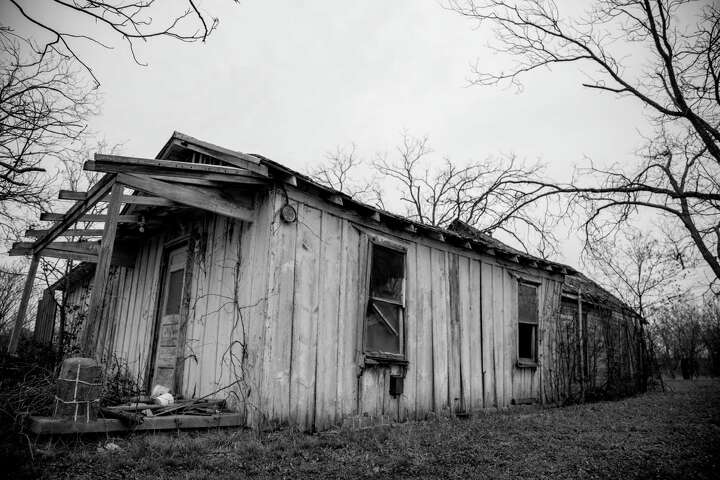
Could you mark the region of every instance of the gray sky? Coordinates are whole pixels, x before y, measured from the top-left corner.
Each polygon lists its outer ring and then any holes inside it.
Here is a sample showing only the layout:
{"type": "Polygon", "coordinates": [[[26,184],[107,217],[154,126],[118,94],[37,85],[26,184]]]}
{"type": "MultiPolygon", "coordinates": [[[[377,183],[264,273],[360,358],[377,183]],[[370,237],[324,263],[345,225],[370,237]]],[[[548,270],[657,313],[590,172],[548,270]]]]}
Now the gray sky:
{"type": "MultiPolygon", "coordinates": [[[[259,153],[295,169],[306,170],[331,150],[354,141],[361,157],[370,158],[377,152],[393,150],[403,131],[416,136],[428,135],[433,150],[458,162],[511,152],[530,161],[541,159],[550,165],[549,175],[563,180],[586,155],[598,163],[630,162],[641,141],[636,130],[647,124],[639,104],[632,100],[619,100],[579,86],[583,76],[572,71],[538,72],[526,77],[522,94],[512,89],[468,86],[474,61],[494,71],[508,61],[486,48],[491,32],[474,29],[475,24],[441,7],[437,1],[274,1],[242,0],[238,6],[229,1],[201,1],[201,8],[220,18],[219,29],[203,44],[185,44],[163,39],[140,46],[138,56],[150,66],[134,65],[125,46],[118,38],[104,37],[116,47],[112,51],[80,43],[80,51],[99,77],[104,98],[102,114],[91,121],[91,128],[112,142],[123,142],[125,155],[153,157],[174,129],[235,150],[259,153]]],[[[564,260],[577,265],[579,242],[569,240],[564,247],[564,260]]]]}

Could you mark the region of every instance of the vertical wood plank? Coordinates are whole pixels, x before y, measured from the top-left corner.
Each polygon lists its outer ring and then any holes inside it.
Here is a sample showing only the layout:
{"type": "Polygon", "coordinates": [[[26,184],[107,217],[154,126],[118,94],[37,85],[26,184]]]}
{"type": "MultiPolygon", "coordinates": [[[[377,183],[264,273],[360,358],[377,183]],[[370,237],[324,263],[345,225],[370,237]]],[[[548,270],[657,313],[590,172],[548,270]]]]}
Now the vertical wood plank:
{"type": "Polygon", "coordinates": [[[448,280],[446,264],[446,252],[438,249],[431,249],[432,267],[432,325],[433,365],[434,389],[433,398],[434,408],[437,413],[449,408],[448,353],[448,320],[449,316],[447,311],[448,297],[447,286],[448,280]]]}
{"type": "Polygon", "coordinates": [[[472,406],[477,409],[485,407],[485,396],[483,354],[484,347],[483,343],[481,270],[482,263],[478,260],[470,260],[470,270],[469,295],[470,299],[469,326],[470,352],[470,380],[473,402],[472,406]]]}
{"type": "Polygon", "coordinates": [[[357,403],[357,366],[356,361],[357,325],[364,320],[358,317],[358,306],[361,301],[359,284],[360,280],[360,233],[345,219],[342,225],[343,256],[341,270],[343,272],[338,320],[338,329],[339,339],[337,353],[338,370],[337,375],[337,391],[338,405],[336,411],[336,417],[339,421],[342,417],[356,413],[357,403]]]}
{"type": "Polygon", "coordinates": [[[461,312],[462,308],[460,296],[459,271],[459,258],[457,254],[448,254],[448,299],[449,303],[448,318],[449,335],[448,350],[448,369],[450,410],[455,413],[460,412],[465,410],[462,380],[461,347],[461,312]]]}
{"type": "Polygon", "coordinates": [[[318,304],[318,261],[321,233],[321,211],[302,203],[298,213],[298,239],[296,247],[296,264],[294,292],[294,309],[292,343],[292,366],[290,382],[290,409],[292,422],[304,429],[310,429],[314,422],[314,411],[316,368],[316,352],[318,304]]]}
{"type": "Polygon", "coordinates": [[[319,305],[316,354],[317,358],[317,371],[315,407],[315,429],[324,429],[336,422],[335,414],[336,408],[336,384],[338,363],[337,359],[338,345],[338,310],[340,302],[340,292],[342,263],[341,259],[342,221],[336,216],[324,211],[322,217],[319,276],[319,305]]]}
{"type": "Polygon", "coordinates": [[[418,244],[416,251],[417,268],[415,281],[417,286],[419,308],[416,318],[413,319],[416,324],[416,344],[417,356],[415,381],[416,397],[416,415],[423,416],[430,411],[435,409],[434,398],[434,383],[433,338],[433,325],[432,290],[433,286],[431,249],[427,246],[418,244]]]}
{"type": "MultiPolygon", "coordinates": [[[[296,247],[298,232],[298,222],[286,224],[277,216],[272,226],[270,261],[270,284],[266,322],[270,329],[271,340],[266,347],[264,362],[266,366],[265,375],[267,388],[264,397],[268,402],[266,417],[272,422],[287,421],[290,413],[290,380],[292,345],[292,329],[294,314],[294,298],[296,247]]],[[[282,206],[280,196],[276,195],[276,211],[282,206]]],[[[297,211],[299,207],[294,201],[290,203],[297,211]]]]}
{"type": "Polygon", "coordinates": [[[417,320],[420,312],[418,295],[417,274],[417,243],[409,246],[406,255],[406,304],[404,328],[406,357],[408,361],[408,365],[404,382],[404,394],[400,397],[401,407],[400,411],[401,421],[415,417],[416,387],[416,373],[418,360],[417,349],[417,320]]]}
{"type": "Polygon", "coordinates": [[[460,307],[459,311],[460,315],[459,329],[460,365],[460,375],[463,409],[468,412],[472,411],[474,404],[473,400],[474,396],[471,379],[473,373],[471,359],[471,351],[472,347],[477,345],[479,338],[472,337],[472,325],[473,321],[472,316],[472,293],[470,290],[470,259],[466,257],[460,257],[458,267],[458,288],[460,307]]]}
{"type": "Polygon", "coordinates": [[[493,266],[484,262],[482,265],[482,311],[483,343],[482,347],[485,385],[485,407],[497,406],[497,396],[496,373],[494,330],[495,323],[494,318],[495,313],[493,306],[494,301],[493,294],[493,266]]]}

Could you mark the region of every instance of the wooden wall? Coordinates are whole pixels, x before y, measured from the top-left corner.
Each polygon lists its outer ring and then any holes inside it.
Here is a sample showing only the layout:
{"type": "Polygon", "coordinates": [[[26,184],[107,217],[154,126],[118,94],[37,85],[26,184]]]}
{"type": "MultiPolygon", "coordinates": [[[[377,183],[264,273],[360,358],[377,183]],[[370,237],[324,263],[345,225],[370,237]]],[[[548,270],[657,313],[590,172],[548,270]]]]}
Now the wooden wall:
{"type": "MultiPolygon", "coordinates": [[[[266,407],[263,412],[267,421],[281,423],[288,421],[303,428],[325,428],[351,415],[385,416],[395,420],[425,417],[429,412],[448,413],[509,406],[513,399],[542,398],[541,369],[516,367],[517,291],[518,276],[540,282],[541,335],[559,305],[560,276],[552,277],[542,272],[518,272],[491,259],[418,237],[386,233],[347,213],[304,195],[290,193],[290,202],[298,212],[298,222],[287,224],[276,218],[271,223],[269,297],[264,336],[256,347],[263,352],[260,403],[266,407]],[[408,363],[402,397],[394,398],[389,395],[389,375],[401,373],[402,366],[382,367],[362,364],[361,347],[364,273],[368,239],[374,235],[389,239],[406,246],[406,351],[408,363]]],[[[285,202],[284,197],[277,196],[275,210],[285,202]]]]}
{"type": "MultiPolygon", "coordinates": [[[[350,212],[292,189],[288,198],[299,214],[296,223],[284,223],[276,213],[287,202],[284,192],[272,192],[258,203],[256,220],[249,224],[210,214],[193,227],[200,233],[194,245],[183,375],[183,395],[196,398],[232,386],[213,395],[226,397],[247,415],[247,424],[293,424],[305,429],[324,429],[350,416],[363,415],[399,420],[422,418],[432,413],[449,414],[510,405],[514,399],[550,399],[541,382],[551,356],[545,355],[559,304],[560,276],[541,271],[522,271],[518,265],[499,263],[496,259],[413,235],[393,233],[350,212]],[[403,244],[407,249],[405,333],[407,361],[403,395],[394,399],[389,393],[389,375],[402,373],[403,366],[381,367],[364,364],[361,349],[367,245],[373,235],[403,244]],[[540,283],[540,368],[517,368],[517,285],[519,276],[540,283]]],[[[125,359],[139,378],[146,376],[165,237],[150,238],[140,251],[134,268],[113,268],[105,303],[108,321],[101,329],[99,345],[125,359]]]]}

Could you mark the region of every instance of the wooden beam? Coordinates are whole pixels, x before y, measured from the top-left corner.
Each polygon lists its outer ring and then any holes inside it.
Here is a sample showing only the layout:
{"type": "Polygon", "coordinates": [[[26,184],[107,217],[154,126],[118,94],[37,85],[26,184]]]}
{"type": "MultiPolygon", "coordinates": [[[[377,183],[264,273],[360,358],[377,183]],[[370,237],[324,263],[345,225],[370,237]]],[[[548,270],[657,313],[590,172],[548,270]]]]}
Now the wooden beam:
{"type": "MultiPolygon", "coordinates": [[[[78,222],[107,222],[108,216],[104,214],[87,214],[75,219],[73,223],[78,222]]],[[[43,212],[40,216],[40,220],[43,221],[64,222],[68,214],[61,214],[57,213],[43,212]]],[[[139,220],[139,215],[120,215],[117,220],[121,223],[137,223],[139,220]]]]}
{"type": "Polygon", "coordinates": [[[215,189],[196,186],[173,184],[145,177],[129,174],[118,174],[117,181],[131,188],[172,200],[178,203],[246,221],[252,221],[254,217],[253,210],[227,198],[215,189]]]}
{"type": "MultiPolygon", "coordinates": [[[[38,254],[42,257],[76,260],[83,262],[98,263],[98,250],[99,244],[96,242],[52,242],[38,254]]],[[[116,248],[113,254],[111,261],[111,265],[133,266],[135,262],[135,252],[129,249],[123,248],[116,248]]],[[[15,242],[8,253],[9,256],[24,256],[32,254],[32,242],[15,242]]]]}
{"type": "MultiPolygon", "coordinates": [[[[92,161],[86,161],[84,168],[86,170],[110,173],[124,173],[154,176],[174,177],[193,180],[250,185],[265,185],[269,183],[269,179],[258,176],[249,171],[243,174],[224,172],[204,172],[199,169],[192,169],[182,170],[170,168],[156,167],[149,165],[121,165],[100,163],[92,161]]],[[[234,167],[220,167],[212,165],[195,164],[186,162],[173,162],[193,166],[204,166],[229,169],[241,171],[234,167]]]]}
{"type": "Polygon", "coordinates": [[[246,169],[264,176],[268,176],[268,169],[263,165],[261,165],[259,159],[250,155],[244,154],[240,152],[234,152],[226,153],[205,146],[196,141],[181,139],[179,144],[185,148],[220,160],[240,168],[246,169]]]}
{"type": "Polygon", "coordinates": [[[35,277],[39,261],[39,255],[34,254],[32,258],[24,286],[14,326],[8,347],[8,353],[12,355],[16,353],[20,337],[27,312],[28,305],[32,291],[35,277]]]}
{"type": "MultiPolygon", "coordinates": [[[[93,237],[102,236],[103,230],[101,229],[67,229],[58,236],[71,237],[93,237]]],[[[45,229],[29,229],[25,231],[24,236],[37,238],[47,234],[49,230],[45,229]]]]}
{"type": "Polygon", "coordinates": [[[107,280],[109,273],[122,201],[124,187],[121,183],[115,182],[112,187],[107,212],[107,220],[100,245],[98,259],[90,299],[86,326],[84,331],[82,344],[85,350],[89,352],[95,350],[94,344],[97,333],[97,329],[100,324],[100,317],[107,280]]]}
{"type": "Polygon", "coordinates": [[[105,175],[90,189],[85,200],[79,201],[74,205],[64,214],[62,219],[57,220],[58,223],[51,227],[47,235],[37,240],[33,248],[35,253],[39,252],[63,231],[67,229],[81,218],[83,214],[93,206],[97,201],[105,196],[112,187],[114,183],[114,175],[105,175]]]}
{"type": "Polygon", "coordinates": [[[231,167],[198,163],[156,159],[150,159],[109,155],[95,154],[95,161],[89,161],[85,163],[85,170],[111,172],[109,173],[180,174],[188,175],[193,174],[216,174],[223,178],[230,176],[235,177],[244,177],[248,182],[257,181],[268,181],[267,168],[261,165],[244,163],[240,166],[231,167]]]}
{"type": "MultiPolygon", "coordinates": [[[[132,195],[123,195],[122,199],[122,203],[126,204],[130,204],[150,206],[171,206],[175,204],[167,199],[156,197],[132,195]]],[[[84,200],[87,196],[87,192],[64,190],[60,190],[58,198],[64,200],[84,200]]],[[[104,202],[108,201],[107,197],[106,197],[98,201],[104,202]]]]}
{"type": "Polygon", "coordinates": [[[85,200],[87,197],[87,192],[76,191],[68,190],[60,190],[58,194],[58,198],[62,200],[85,200]]]}
{"type": "Polygon", "coordinates": [[[234,427],[245,425],[246,418],[244,414],[232,413],[221,413],[212,415],[172,415],[153,417],[146,417],[140,425],[126,426],[121,420],[100,418],[86,423],[82,422],[74,422],[67,419],[31,416],[29,420],[30,430],[34,433],[40,435],[74,434],[85,433],[131,432],[144,430],[148,431],[207,428],[234,427]]]}

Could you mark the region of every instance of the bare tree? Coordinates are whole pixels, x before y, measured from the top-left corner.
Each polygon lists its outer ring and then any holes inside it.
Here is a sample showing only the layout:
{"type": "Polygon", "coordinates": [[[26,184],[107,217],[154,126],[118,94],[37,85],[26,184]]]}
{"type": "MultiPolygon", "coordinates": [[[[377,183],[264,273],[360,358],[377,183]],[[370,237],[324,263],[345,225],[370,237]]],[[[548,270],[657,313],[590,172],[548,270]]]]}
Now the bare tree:
{"type": "Polygon", "coordinates": [[[46,37],[46,41],[34,49],[41,56],[51,53],[76,61],[84,67],[99,86],[99,81],[95,76],[91,67],[78,53],[78,43],[84,41],[105,48],[111,48],[96,34],[114,34],[127,43],[133,58],[138,64],[142,64],[135,52],[136,42],[159,38],[169,38],[185,42],[205,41],[218,25],[218,19],[202,12],[193,0],[161,4],[155,0],[124,0],[109,2],[90,0],[54,0],[44,3],[42,12],[30,1],[10,0],[10,3],[27,22],[46,37]],[[75,27],[68,31],[53,19],[69,14],[73,18],[69,23],[75,27]],[[46,15],[53,10],[60,15],[46,15]]]}
{"type": "Polygon", "coordinates": [[[9,334],[14,324],[15,316],[22,293],[24,282],[24,268],[18,263],[0,267],[0,335],[9,334]]]}
{"type": "Polygon", "coordinates": [[[87,118],[95,112],[97,97],[82,82],[66,58],[50,53],[42,57],[32,54],[26,55],[29,43],[7,30],[0,30],[0,47],[5,54],[0,59],[0,232],[7,236],[18,226],[16,221],[28,208],[36,210],[46,205],[48,200],[48,187],[53,177],[43,174],[46,161],[57,155],[84,134],[87,128],[87,118]]]}
{"type": "Polygon", "coordinates": [[[353,142],[349,147],[336,147],[335,151],[326,153],[326,162],[311,170],[309,174],[313,179],[322,184],[351,196],[353,199],[374,205],[380,208],[385,208],[383,201],[383,193],[376,176],[368,178],[358,171],[367,166],[363,160],[356,154],[356,146],[353,142]]]}
{"type": "Polygon", "coordinates": [[[582,86],[623,99],[630,98],[643,104],[656,133],[646,141],[636,166],[612,165],[604,169],[591,163],[579,180],[564,184],[541,181],[525,182],[527,203],[551,195],[567,195],[571,201],[582,202],[590,211],[585,225],[589,238],[604,237],[619,224],[643,210],[653,211],[672,219],[684,229],[686,240],[720,280],[720,54],[720,10],[716,3],[703,4],[689,0],[598,0],[581,16],[573,18],[563,15],[552,0],[449,0],[449,7],[467,17],[494,27],[496,36],[494,48],[516,62],[508,71],[487,72],[476,66],[474,81],[477,85],[516,84],[528,72],[557,65],[575,65],[591,78],[582,86]],[[627,55],[628,47],[647,52],[649,56],[627,55]],[[632,65],[631,60],[640,57],[642,61],[632,65]]]}
{"type": "Polygon", "coordinates": [[[664,303],[671,302],[684,296],[680,283],[684,275],[684,271],[671,250],[653,235],[636,229],[627,228],[619,235],[610,240],[595,242],[586,252],[585,263],[595,274],[595,278],[643,318],[647,317],[649,312],[664,303]]]}
{"type": "Polygon", "coordinates": [[[447,227],[455,220],[460,220],[489,235],[501,232],[512,239],[526,251],[547,258],[556,253],[557,239],[553,232],[557,219],[551,212],[551,199],[519,205],[525,200],[526,192],[518,186],[523,179],[539,175],[543,168],[540,164],[525,166],[513,156],[474,161],[460,167],[446,157],[439,162],[433,158],[428,138],[404,134],[394,155],[378,154],[369,166],[356,159],[354,145],[351,151],[338,149],[336,154],[328,156],[328,163],[316,169],[311,175],[318,181],[338,190],[349,189],[348,193],[360,200],[375,204],[383,208],[387,205],[415,221],[434,226],[447,227]],[[363,166],[373,173],[371,180],[365,179],[360,171],[363,166]]]}

